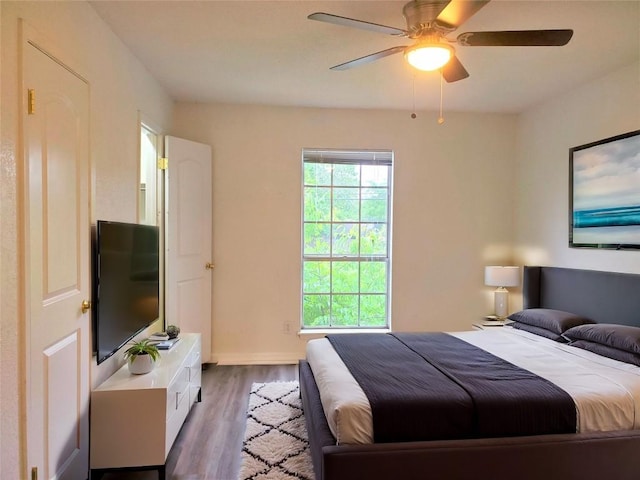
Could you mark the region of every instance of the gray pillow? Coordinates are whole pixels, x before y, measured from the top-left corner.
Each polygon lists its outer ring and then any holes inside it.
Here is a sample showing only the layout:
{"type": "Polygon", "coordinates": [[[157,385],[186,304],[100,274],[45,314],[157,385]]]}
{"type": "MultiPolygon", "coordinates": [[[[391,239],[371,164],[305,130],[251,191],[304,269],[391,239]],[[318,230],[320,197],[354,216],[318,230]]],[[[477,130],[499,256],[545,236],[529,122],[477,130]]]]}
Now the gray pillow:
{"type": "Polygon", "coordinates": [[[586,341],[587,340],[575,340],[568,345],[590,351],[599,355],[623,362],[635,365],[640,367],[640,355],[622,350],[598,343],[586,341]]]}
{"type": "Polygon", "coordinates": [[[587,318],[571,313],[558,310],[542,308],[532,308],[517,312],[509,316],[511,320],[547,330],[555,333],[559,335],[573,327],[584,324],[590,324],[595,322],[587,318]]]}
{"type": "Polygon", "coordinates": [[[568,341],[565,337],[549,330],[524,323],[518,322],[514,322],[508,325],[513,328],[525,331],[559,342],[563,343],[567,343],[568,341]]]}
{"type": "Polygon", "coordinates": [[[572,341],[583,340],[611,347],[635,354],[640,354],[640,328],[631,326],[608,324],[593,324],[591,325],[582,325],[574,327],[564,332],[564,336],[572,341]]]}

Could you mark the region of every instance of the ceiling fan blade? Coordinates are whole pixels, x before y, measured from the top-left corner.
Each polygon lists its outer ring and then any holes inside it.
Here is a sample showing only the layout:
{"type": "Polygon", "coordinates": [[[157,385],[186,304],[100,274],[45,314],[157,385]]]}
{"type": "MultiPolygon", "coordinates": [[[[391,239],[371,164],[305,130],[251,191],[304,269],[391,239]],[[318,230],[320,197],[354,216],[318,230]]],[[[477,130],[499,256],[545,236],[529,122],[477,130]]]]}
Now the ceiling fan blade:
{"type": "Polygon", "coordinates": [[[393,27],[377,24],[331,14],[320,12],[309,14],[308,19],[320,21],[333,24],[362,29],[384,34],[396,36],[407,36],[407,31],[393,27]]]}
{"type": "Polygon", "coordinates": [[[464,32],[457,37],[457,44],[464,46],[562,46],[567,44],[573,35],[573,30],[569,29],[559,29],[557,30],[536,30],[514,31],[464,32]]]}
{"type": "Polygon", "coordinates": [[[406,47],[404,46],[397,46],[391,48],[368,55],[331,67],[331,70],[346,70],[352,68],[357,67],[362,65],[391,55],[397,53],[404,51],[406,47]]]}
{"type": "Polygon", "coordinates": [[[437,24],[444,28],[451,29],[456,29],[469,19],[488,3],[491,0],[474,0],[470,1],[466,0],[452,0],[443,10],[436,19],[437,24]]]}
{"type": "Polygon", "coordinates": [[[445,80],[449,83],[455,82],[469,77],[469,74],[464,67],[455,54],[449,61],[442,69],[442,75],[445,80]]]}

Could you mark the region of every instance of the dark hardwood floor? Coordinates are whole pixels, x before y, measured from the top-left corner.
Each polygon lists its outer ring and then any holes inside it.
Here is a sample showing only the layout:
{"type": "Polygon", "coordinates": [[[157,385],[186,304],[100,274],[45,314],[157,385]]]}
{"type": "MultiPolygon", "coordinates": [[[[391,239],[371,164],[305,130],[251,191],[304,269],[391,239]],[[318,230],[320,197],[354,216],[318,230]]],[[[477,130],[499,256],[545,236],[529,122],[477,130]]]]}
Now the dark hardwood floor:
{"type": "MultiPolygon", "coordinates": [[[[202,402],[195,404],[175,442],[167,460],[166,469],[167,480],[237,480],[240,464],[240,456],[245,424],[246,409],[251,385],[255,382],[286,381],[298,379],[297,365],[251,366],[211,366],[203,370],[202,383],[202,402]]],[[[101,480],[155,480],[159,477],[156,471],[119,471],[105,474],[101,480]]]]}

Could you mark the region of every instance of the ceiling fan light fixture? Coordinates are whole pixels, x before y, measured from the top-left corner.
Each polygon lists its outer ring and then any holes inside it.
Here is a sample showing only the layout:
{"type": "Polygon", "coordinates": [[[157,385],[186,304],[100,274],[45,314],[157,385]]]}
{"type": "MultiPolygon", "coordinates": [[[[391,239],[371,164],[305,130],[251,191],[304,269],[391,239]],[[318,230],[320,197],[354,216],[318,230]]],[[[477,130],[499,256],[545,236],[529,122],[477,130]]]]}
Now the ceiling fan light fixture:
{"type": "Polygon", "coordinates": [[[407,62],[415,68],[424,71],[431,71],[436,70],[446,65],[453,56],[455,50],[450,45],[443,43],[420,43],[407,49],[404,54],[407,62]]]}

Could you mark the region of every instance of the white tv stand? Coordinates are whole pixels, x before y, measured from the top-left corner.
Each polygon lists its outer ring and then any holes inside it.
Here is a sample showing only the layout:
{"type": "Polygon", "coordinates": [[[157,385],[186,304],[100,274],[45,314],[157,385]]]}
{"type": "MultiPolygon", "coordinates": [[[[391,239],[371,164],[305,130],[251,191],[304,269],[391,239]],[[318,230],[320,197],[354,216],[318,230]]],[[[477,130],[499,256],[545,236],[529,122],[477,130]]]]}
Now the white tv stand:
{"type": "Polygon", "coordinates": [[[165,480],[165,463],[169,452],[194,402],[201,400],[201,343],[200,334],[182,334],[178,343],[170,349],[161,351],[161,360],[152,372],[142,375],[134,375],[129,372],[126,364],[91,393],[90,440],[90,457],[91,479],[99,479],[106,471],[118,469],[158,470],[159,480],[165,480]]]}

